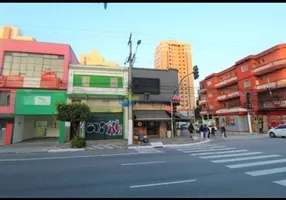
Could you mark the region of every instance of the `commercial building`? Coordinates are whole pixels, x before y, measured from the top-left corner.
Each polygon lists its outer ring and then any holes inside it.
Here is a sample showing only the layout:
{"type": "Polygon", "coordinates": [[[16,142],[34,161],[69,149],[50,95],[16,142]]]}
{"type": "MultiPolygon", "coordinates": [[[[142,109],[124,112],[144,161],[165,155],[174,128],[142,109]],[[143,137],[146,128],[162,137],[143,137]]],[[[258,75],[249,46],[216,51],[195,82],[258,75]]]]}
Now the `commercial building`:
{"type": "Polygon", "coordinates": [[[113,62],[109,62],[105,61],[104,57],[97,52],[96,50],[92,50],[90,54],[84,54],[80,55],[80,64],[85,65],[95,65],[99,66],[114,67],[119,67],[119,65],[117,63],[113,62]]]}
{"type": "MultiPolygon", "coordinates": [[[[145,134],[148,138],[156,137],[167,138],[167,131],[171,131],[171,124],[170,107],[174,91],[178,84],[178,71],[174,69],[164,70],[155,69],[137,68],[133,68],[132,71],[133,95],[135,105],[133,105],[134,127],[134,135],[139,134],[145,134]]],[[[174,106],[179,106],[179,101],[174,98],[174,106]]],[[[180,94],[178,90],[177,95],[180,94]]]]}
{"type": "Polygon", "coordinates": [[[10,39],[14,40],[31,41],[36,41],[36,39],[34,37],[24,36],[23,35],[22,29],[21,31],[20,28],[15,26],[2,26],[0,29],[0,39],[10,39]]]}
{"type": "Polygon", "coordinates": [[[193,71],[191,51],[190,43],[186,43],[174,41],[161,41],[156,49],[155,53],[154,64],[156,69],[178,69],[178,78],[180,82],[184,78],[180,86],[180,95],[181,100],[180,105],[177,110],[185,114],[193,114],[193,109],[195,105],[194,78],[192,73],[193,71]]]}
{"type": "MultiPolygon", "coordinates": [[[[9,144],[32,138],[55,137],[60,138],[58,122],[54,121],[53,114],[55,114],[55,101],[61,100],[65,100],[68,76],[68,67],[70,63],[78,64],[78,61],[70,45],[64,44],[46,43],[42,42],[17,40],[13,39],[0,39],[0,122],[1,130],[0,135],[1,140],[0,143],[9,144]]],[[[64,142],[61,138],[60,142],[64,142]]]]}
{"type": "MultiPolygon", "coordinates": [[[[82,127],[82,135],[88,140],[111,139],[127,139],[128,107],[124,107],[122,103],[127,96],[128,92],[128,72],[127,68],[117,68],[102,66],[71,65],[70,65],[69,70],[68,98],[68,102],[80,102],[88,104],[92,113],[88,121],[82,127]]],[[[70,124],[66,122],[66,130],[69,129],[70,124]]],[[[67,130],[66,136],[69,135],[67,130]]],[[[64,139],[69,141],[69,138],[64,139]]]]}
{"type": "Polygon", "coordinates": [[[258,120],[263,120],[263,127],[265,131],[270,127],[282,123],[286,123],[286,98],[285,94],[286,80],[286,44],[279,44],[256,55],[250,55],[238,61],[231,67],[221,72],[212,74],[208,76],[200,82],[199,98],[200,98],[199,104],[201,105],[201,114],[206,120],[208,116],[215,119],[212,121],[218,125],[225,123],[228,131],[249,131],[249,121],[254,132],[258,132],[258,120]],[[247,104],[246,96],[248,92],[250,105],[247,104]],[[248,112],[250,120],[248,118],[248,112]]]}

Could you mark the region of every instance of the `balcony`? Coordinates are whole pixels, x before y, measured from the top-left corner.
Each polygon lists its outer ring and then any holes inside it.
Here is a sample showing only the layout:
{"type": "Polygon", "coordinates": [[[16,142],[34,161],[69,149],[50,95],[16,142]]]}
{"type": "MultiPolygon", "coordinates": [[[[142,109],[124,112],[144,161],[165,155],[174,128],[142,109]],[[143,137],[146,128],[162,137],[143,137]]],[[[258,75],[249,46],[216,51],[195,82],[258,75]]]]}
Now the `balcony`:
{"type": "Polygon", "coordinates": [[[216,111],[216,114],[221,115],[235,115],[233,114],[243,115],[247,114],[247,109],[239,107],[234,107],[227,109],[228,108],[224,108],[216,111]]]}
{"type": "Polygon", "coordinates": [[[207,100],[201,100],[200,102],[199,100],[199,105],[206,104],[207,102],[207,100]]]}
{"type": "Polygon", "coordinates": [[[279,69],[286,67],[286,59],[282,59],[272,62],[269,63],[265,65],[257,67],[253,70],[253,74],[256,75],[263,75],[263,74],[271,72],[276,70],[279,69]]]}
{"type": "Polygon", "coordinates": [[[201,110],[200,115],[207,115],[209,113],[206,111],[202,111],[201,110]]]}
{"type": "Polygon", "coordinates": [[[235,98],[240,96],[240,92],[238,91],[234,92],[233,92],[223,95],[217,97],[217,101],[224,101],[230,99],[235,98]]]}
{"type": "Polygon", "coordinates": [[[199,94],[203,94],[207,92],[207,89],[205,88],[203,88],[199,90],[199,94]]]}
{"type": "Polygon", "coordinates": [[[283,80],[280,80],[264,84],[258,85],[256,86],[256,90],[259,92],[266,91],[264,90],[271,89],[276,89],[286,87],[286,79],[281,79],[283,80]]]}
{"type": "Polygon", "coordinates": [[[215,88],[222,88],[238,82],[238,80],[236,76],[234,77],[230,77],[232,78],[223,81],[216,84],[215,83],[215,88]]]}

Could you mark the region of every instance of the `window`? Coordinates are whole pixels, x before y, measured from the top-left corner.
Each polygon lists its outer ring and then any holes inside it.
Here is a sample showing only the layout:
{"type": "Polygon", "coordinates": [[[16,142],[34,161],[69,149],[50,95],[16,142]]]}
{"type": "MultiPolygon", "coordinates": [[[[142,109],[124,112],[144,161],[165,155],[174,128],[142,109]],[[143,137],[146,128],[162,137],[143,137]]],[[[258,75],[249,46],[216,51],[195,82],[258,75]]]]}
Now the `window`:
{"type": "Polygon", "coordinates": [[[210,81],[209,81],[207,82],[207,86],[209,86],[213,83],[210,81]]]}
{"type": "Polygon", "coordinates": [[[208,92],[208,96],[211,97],[214,95],[210,92],[209,94],[208,92]]]}
{"type": "Polygon", "coordinates": [[[110,87],[113,88],[117,88],[118,86],[118,79],[115,77],[111,78],[110,79],[110,87]]]}
{"type": "Polygon", "coordinates": [[[0,106],[9,106],[10,104],[10,92],[8,91],[0,91],[0,106]]]}
{"type": "Polygon", "coordinates": [[[212,105],[208,106],[211,108],[209,109],[214,109],[214,106],[212,105]]]}
{"type": "Polygon", "coordinates": [[[63,55],[55,55],[43,54],[23,53],[9,52],[5,52],[4,56],[3,75],[7,76],[12,74],[25,76],[26,77],[39,78],[42,76],[42,72],[46,71],[50,71],[55,72],[58,78],[62,78],[63,75],[64,57],[63,55]]]}
{"type": "Polygon", "coordinates": [[[248,70],[248,65],[243,65],[245,66],[241,66],[241,71],[244,72],[248,71],[249,69],[248,70]]]}
{"type": "Polygon", "coordinates": [[[90,83],[90,77],[88,76],[82,76],[82,86],[84,87],[88,87],[90,83]]]}
{"type": "Polygon", "coordinates": [[[251,85],[251,84],[250,80],[246,80],[245,82],[244,80],[244,88],[252,86],[251,85]]]}

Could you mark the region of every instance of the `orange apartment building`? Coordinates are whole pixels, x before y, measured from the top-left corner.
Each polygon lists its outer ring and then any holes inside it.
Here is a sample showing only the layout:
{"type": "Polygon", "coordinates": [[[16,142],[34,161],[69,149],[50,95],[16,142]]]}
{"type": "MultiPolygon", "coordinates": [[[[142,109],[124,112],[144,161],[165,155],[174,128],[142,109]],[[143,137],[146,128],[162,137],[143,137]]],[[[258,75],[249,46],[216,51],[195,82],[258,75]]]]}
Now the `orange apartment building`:
{"type": "Polygon", "coordinates": [[[181,101],[180,105],[177,110],[186,115],[191,116],[193,115],[193,108],[195,107],[195,103],[194,82],[192,60],[191,52],[191,48],[189,43],[180,42],[176,41],[161,41],[157,47],[155,53],[154,61],[154,65],[156,69],[178,69],[178,77],[180,82],[184,78],[181,84],[179,89],[181,101]],[[183,77],[186,76],[186,78],[183,77]]]}
{"type": "Polygon", "coordinates": [[[286,123],[286,44],[281,44],[273,47],[256,55],[250,55],[236,62],[235,65],[225,70],[218,73],[213,73],[200,82],[200,90],[198,91],[200,99],[199,104],[201,107],[201,114],[206,120],[209,116],[218,127],[221,123],[225,123],[228,131],[249,132],[247,114],[249,110],[252,132],[258,132],[258,119],[263,121],[263,127],[265,131],[274,126],[281,123],[286,123]],[[250,109],[246,110],[246,95],[247,91],[250,95],[250,109]]]}

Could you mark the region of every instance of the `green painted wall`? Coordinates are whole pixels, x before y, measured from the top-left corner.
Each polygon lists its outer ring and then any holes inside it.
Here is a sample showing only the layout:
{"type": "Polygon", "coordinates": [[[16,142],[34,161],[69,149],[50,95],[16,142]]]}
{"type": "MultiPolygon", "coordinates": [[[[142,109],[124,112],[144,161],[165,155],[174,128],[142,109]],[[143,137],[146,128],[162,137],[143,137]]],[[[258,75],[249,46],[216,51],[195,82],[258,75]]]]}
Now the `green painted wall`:
{"type": "Polygon", "coordinates": [[[123,77],[117,76],[109,76],[91,75],[85,75],[75,74],[73,77],[73,86],[76,87],[83,87],[83,77],[89,77],[89,86],[86,87],[89,87],[106,88],[123,88],[123,77]],[[117,87],[113,87],[111,86],[112,78],[117,78],[117,87]]]}
{"type": "Polygon", "coordinates": [[[16,90],[15,105],[15,114],[20,115],[52,115],[56,113],[56,103],[59,102],[66,102],[67,98],[66,91],[52,90],[24,90],[18,89],[20,90],[16,90]]]}

